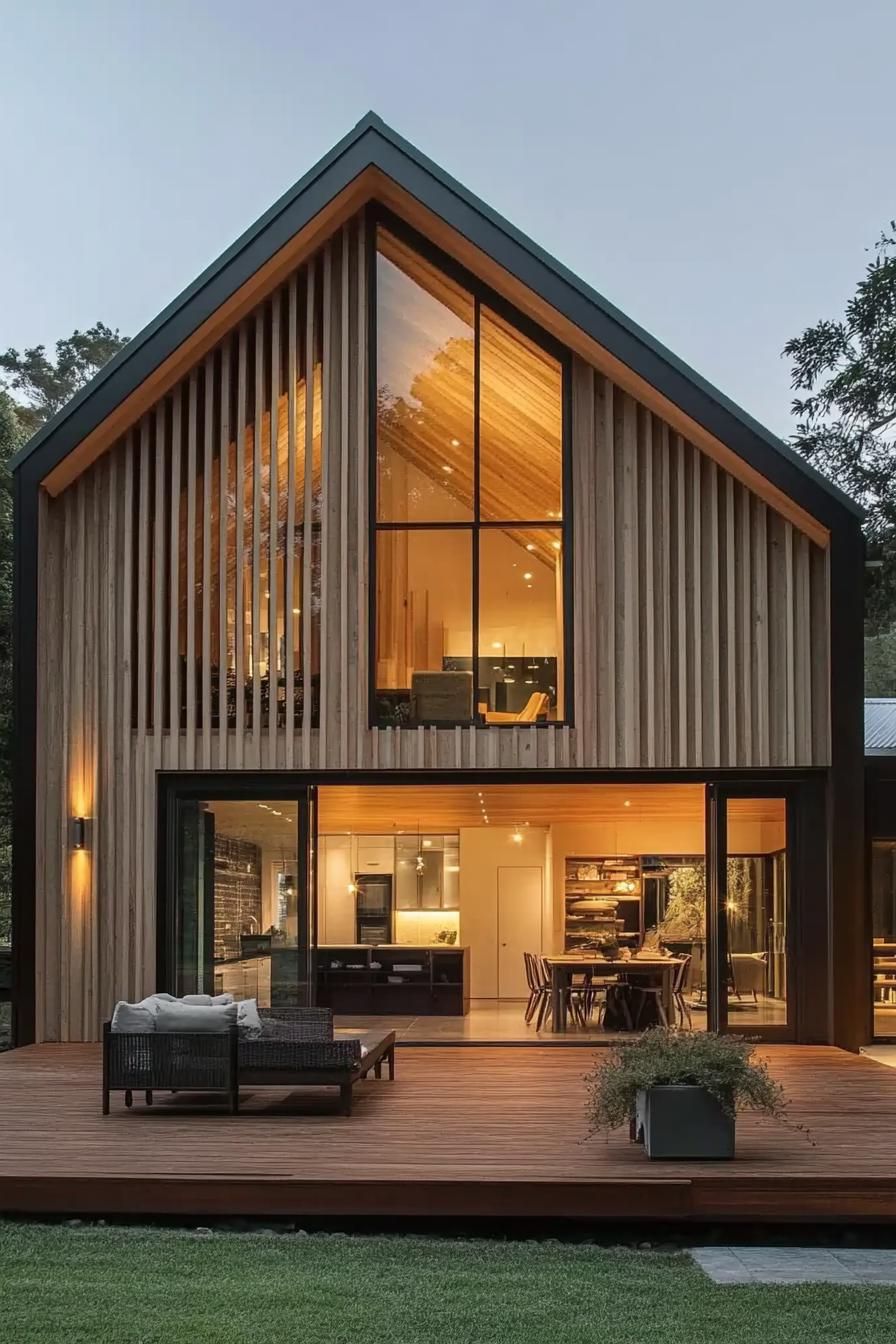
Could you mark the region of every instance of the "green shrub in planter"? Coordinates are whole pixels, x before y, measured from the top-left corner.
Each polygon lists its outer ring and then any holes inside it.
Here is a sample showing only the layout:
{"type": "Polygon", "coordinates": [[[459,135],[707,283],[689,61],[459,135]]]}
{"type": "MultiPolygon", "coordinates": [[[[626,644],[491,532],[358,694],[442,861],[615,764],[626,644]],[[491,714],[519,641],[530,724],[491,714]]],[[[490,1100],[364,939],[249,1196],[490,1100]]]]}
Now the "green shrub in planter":
{"type": "Polygon", "coordinates": [[[602,1053],[600,1061],[586,1077],[589,1136],[630,1124],[633,1138],[643,1136],[649,1157],[675,1158],[733,1156],[734,1119],[739,1110],[754,1109],[784,1122],[786,1105],[783,1089],[771,1078],[766,1064],[754,1058],[753,1045],[743,1037],[656,1027],[629,1042],[602,1053]]]}

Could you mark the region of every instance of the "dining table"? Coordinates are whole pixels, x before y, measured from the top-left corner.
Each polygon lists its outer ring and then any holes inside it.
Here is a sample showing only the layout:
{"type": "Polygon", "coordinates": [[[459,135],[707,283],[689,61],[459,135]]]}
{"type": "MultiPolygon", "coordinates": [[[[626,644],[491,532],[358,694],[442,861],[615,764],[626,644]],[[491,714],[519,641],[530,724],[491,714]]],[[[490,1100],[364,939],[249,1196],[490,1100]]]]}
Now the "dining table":
{"type": "Polygon", "coordinates": [[[634,955],[628,958],[608,959],[599,954],[568,953],[544,957],[544,961],[550,969],[551,983],[552,1031],[556,1033],[566,1032],[567,1025],[568,992],[574,975],[590,973],[601,978],[624,975],[629,980],[641,978],[660,983],[662,1005],[668,1024],[675,1022],[675,1010],[673,994],[674,976],[682,961],[679,957],[658,955],[652,956],[634,955]]]}

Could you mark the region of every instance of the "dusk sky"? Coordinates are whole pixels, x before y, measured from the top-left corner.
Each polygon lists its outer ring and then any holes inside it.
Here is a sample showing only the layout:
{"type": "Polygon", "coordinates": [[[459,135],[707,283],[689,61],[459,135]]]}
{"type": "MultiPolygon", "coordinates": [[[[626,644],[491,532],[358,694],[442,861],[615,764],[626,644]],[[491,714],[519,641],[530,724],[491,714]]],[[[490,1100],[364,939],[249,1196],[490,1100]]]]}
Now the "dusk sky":
{"type": "Polygon", "coordinates": [[[779,352],[787,339],[821,316],[838,317],[867,260],[867,250],[896,211],[896,101],[893,96],[894,0],[755,0],[739,6],[704,0],[630,3],[466,3],[291,3],[275,0],[0,0],[3,205],[0,211],[0,348],[47,343],[100,319],[134,335],[370,108],[772,429],[789,433],[789,371],[779,352]]]}

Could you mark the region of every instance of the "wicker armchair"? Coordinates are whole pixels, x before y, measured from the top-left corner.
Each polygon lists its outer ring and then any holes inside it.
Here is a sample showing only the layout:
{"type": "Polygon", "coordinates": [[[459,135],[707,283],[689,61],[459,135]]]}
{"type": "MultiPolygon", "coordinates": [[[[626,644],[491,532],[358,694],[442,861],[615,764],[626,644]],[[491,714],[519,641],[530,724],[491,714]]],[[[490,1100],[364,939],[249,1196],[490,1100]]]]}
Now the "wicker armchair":
{"type": "Polygon", "coordinates": [[[238,1034],[235,1026],[226,1032],[208,1033],[112,1033],[110,1021],[103,1026],[103,1063],[102,1106],[103,1114],[109,1114],[111,1091],[124,1091],[125,1106],[132,1107],[134,1091],[144,1091],[147,1105],[152,1105],[154,1091],[210,1091],[226,1093],[232,1113],[238,1110],[238,1034]]]}
{"type": "Polygon", "coordinates": [[[240,1039],[238,1053],[240,1083],[249,1085],[296,1086],[335,1086],[339,1088],[341,1110],[346,1116],[351,1113],[353,1084],[373,1069],[376,1077],[381,1076],[383,1062],[387,1062],[390,1079],[394,1078],[394,1033],[354,1038],[334,1039],[332,1013],[329,1009],[284,1007],[264,1010],[260,1013],[263,1026],[262,1037],[255,1039],[240,1039]]]}

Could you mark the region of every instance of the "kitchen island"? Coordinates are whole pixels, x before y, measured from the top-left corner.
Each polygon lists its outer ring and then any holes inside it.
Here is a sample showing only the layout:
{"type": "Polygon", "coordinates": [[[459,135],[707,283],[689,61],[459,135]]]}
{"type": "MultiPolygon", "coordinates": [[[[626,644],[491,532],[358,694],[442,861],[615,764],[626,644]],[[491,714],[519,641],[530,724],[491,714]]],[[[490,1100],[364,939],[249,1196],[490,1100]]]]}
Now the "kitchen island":
{"type": "Polygon", "coordinates": [[[470,956],[468,947],[440,943],[427,945],[321,945],[316,950],[317,1003],[337,1014],[372,1015],[406,1014],[416,1016],[462,1016],[469,1012],[470,956]]]}

